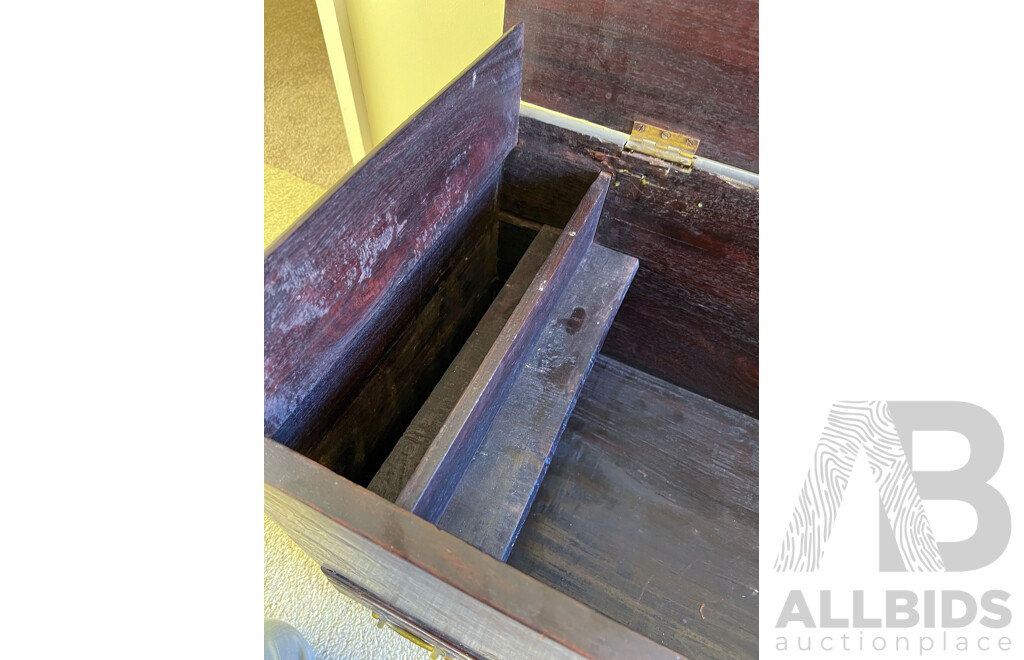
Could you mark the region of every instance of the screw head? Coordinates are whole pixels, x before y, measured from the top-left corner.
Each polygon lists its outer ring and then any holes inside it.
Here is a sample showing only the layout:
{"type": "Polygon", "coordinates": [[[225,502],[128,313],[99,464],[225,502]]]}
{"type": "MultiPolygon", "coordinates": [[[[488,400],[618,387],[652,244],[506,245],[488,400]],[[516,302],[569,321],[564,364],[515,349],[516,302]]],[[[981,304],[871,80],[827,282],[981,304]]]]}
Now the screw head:
{"type": "Polygon", "coordinates": [[[671,135],[668,131],[662,131],[661,136],[664,139],[669,139],[671,135]]]}

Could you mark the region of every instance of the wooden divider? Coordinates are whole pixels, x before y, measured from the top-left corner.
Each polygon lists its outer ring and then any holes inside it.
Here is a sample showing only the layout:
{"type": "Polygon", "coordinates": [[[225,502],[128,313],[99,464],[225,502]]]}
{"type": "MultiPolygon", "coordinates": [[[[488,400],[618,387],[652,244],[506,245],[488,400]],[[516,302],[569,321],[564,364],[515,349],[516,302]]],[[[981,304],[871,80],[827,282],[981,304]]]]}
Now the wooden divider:
{"type": "Polygon", "coordinates": [[[514,380],[522,363],[522,358],[531,348],[547,322],[551,312],[593,241],[602,207],[611,181],[610,174],[602,172],[592,184],[543,265],[463,394],[395,503],[432,522],[437,522],[490,426],[510,383],[514,380]]]}
{"type": "Polygon", "coordinates": [[[546,472],[557,443],[574,408],[578,396],[638,266],[637,259],[592,243],[565,293],[560,299],[495,418],[492,425],[437,525],[503,562],[508,557],[546,472]]]}
{"type": "Polygon", "coordinates": [[[368,487],[372,491],[392,502],[396,500],[477,371],[559,238],[560,232],[550,227],[543,227],[535,236],[499,293],[425,402],[408,425],[383,464],[373,477],[368,487]]]}

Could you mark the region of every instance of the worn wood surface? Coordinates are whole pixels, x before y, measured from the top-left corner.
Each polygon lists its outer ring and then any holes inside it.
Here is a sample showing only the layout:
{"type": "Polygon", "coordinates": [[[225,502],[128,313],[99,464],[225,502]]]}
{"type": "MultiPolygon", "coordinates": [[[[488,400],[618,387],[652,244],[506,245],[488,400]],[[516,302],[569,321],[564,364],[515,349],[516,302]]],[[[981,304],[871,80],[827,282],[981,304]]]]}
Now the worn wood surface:
{"type": "Polygon", "coordinates": [[[757,657],[758,612],[758,423],[752,419],[601,355],[589,377],[508,563],[659,643],[692,657],[715,658],[757,657]]]}
{"type": "Polygon", "coordinates": [[[369,489],[392,502],[396,500],[467,387],[552,249],[560,234],[558,230],[547,227],[538,232],[518,264],[454,359],[448,366],[444,374],[406,428],[383,464],[370,481],[369,489]]]}
{"type": "Polygon", "coordinates": [[[516,27],[356,167],[299,224],[272,246],[265,259],[264,331],[265,335],[265,434],[290,443],[328,407],[362,384],[384,349],[389,346],[424,302],[424,280],[444,263],[457,246],[451,234],[460,235],[471,218],[468,209],[482,187],[490,181],[516,140],[521,73],[522,30],[516,27]]]}
{"type": "Polygon", "coordinates": [[[676,2],[668,0],[638,0],[628,3],[611,0],[506,0],[505,26],[525,23],[523,100],[628,133],[634,120],[645,120],[663,128],[679,130],[702,140],[697,154],[751,171],[758,171],[759,53],[758,55],[758,0],[729,0],[676,2]]]}
{"type": "MultiPolygon", "coordinates": [[[[327,407],[319,419],[325,423],[307,425],[298,441],[290,443],[292,447],[360,485],[367,485],[379,469],[481,318],[496,293],[497,223],[490,209],[483,209],[443,267],[435,272],[423,272],[425,306],[404,327],[395,343],[383,352],[367,381],[349,401],[327,407]]],[[[482,190],[482,200],[493,199],[495,189],[492,183],[482,190]]]]}
{"type": "MultiPolygon", "coordinates": [[[[477,656],[470,649],[446,639],[447,635],[430,623],[401,611],[389,602],[382,601],[373,593],[345,575],[327,567],[321,567],[321,571],[330,582],[347,597],[361,604],[370,611],[378,623],[378,628],[383,629],[381,622],[403,636],[412,635],[424,644],[431,647],[430,656],[454,660],[475,660],[477,656]]],[[[429,655],[425,649],[422,656],[429,655]]]]}
{"type": "Polygon", "coordinates": [[[592,241],[611,179],[607,173],[600,173],[593,183],[532,282],[456,405],[396,501],[401,506],[432,522],[436,522],[446,506],[497,412],[498,406],[521,367],[523,357],[529,352],[592,241]]]}
{"type": "Polygon", "coordinates": [[[520,141],[504,164],[499,202],[503,210],[527,219],[561,226],[569,216],[572,201],[580,198],[596,171],[614,172],[615,180],[606,200],[596,242],[640,259],[640,268],[605,343],[605,353],[687,389],[756,416],[758,409],[758,190],[698,170],[688,174],[656,164],[644,156],[620,155],[614,145],[525,117],[520,124],[520,141]]]}
{"type": "Polygon", "coordinates": [[[336,475],[328,469],[271,440],[264,439],[265,511],[306,553],[325,568],[341,575],[379,602],[388,604],[403,618],[429,628],[453,647],[467,650],[479,657],[595,658],[680,658],[674,653],[564,595],[490,557],[405,510],[336,475]]]}
{"type": "Polygon", "coordinates": [[[524,364],[471,463],[437,525],[501,561],[506,559],[520,530],[547,469],[556,445],[616,312],[637,269],[637,259],[597,245],[592,244],[524,364]]]}

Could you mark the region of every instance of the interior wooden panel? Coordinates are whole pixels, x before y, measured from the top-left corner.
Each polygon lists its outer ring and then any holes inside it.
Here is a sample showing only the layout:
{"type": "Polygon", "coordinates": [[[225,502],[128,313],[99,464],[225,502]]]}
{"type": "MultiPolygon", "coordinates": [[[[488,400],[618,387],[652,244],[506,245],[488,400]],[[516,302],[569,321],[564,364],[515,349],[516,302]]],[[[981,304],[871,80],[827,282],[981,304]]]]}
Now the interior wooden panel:
{"type": "Polygon", "coordinates": [[[526,117],[521,120],[519,142],[504,164],[499,201],[502,210],[530,220],[561,226],[567,218],[567,200],[577,199],[595,172],[611,172],[615,177],[602,213],[596,242],[639,259],[641,265],[605,342],[604,353],[670,382],[757,417],[758,411],[758,190],[702,171],[686,173],[643,156],[620,152],[614,145],[526,117]]]}
{"type": "Polygon", "coordinates": [[[515,567],[659,643],[694,658],[757,657],[758,609],[758,450],[757,421],[601,355],[589,377],[508,562],[515,567]]]}
{"type": "Polygon", "coordinates": [[[501,401],[521,368],[523,356],[529,352],[592,242],[601,210],[611,182],[611,176],[602,172],[596,178],[547,258],[451,413],[395,503],[432,522],[437,522],[493,420],[501,401]]]}
{"type": "Polygon", "coordinates": [[[479,211],[479,193],[491,183],[517,136],[522,30],[517,28],[510,31],[462,75],[382,144],[338,185],[293,230],[273,245],[265,259],[265,433],[284,443],[294,443],[309,427],[326,424],[320,417],[364,383],[374,365],[424,303],[424,274],[437,272],[456,249],[456,240],[479,211]]]}
{"type": "Polygon", "coordinates": [[[534,347],[525,357],[522,369],[503,401],[491,426],[437,525],[498,559],[505,560],[521,528],[549,464],[556,445],[623,297],[637,269],[637,259],[592,243],[569,285],[555,307],[534,347]]]}
{"type": "Polygon", "coordinates": [[[680,131],[702,140],[697,154],[751,171],[758,171],[758,113],[759,109],[758,0],[637,0],[629,3],[612,0],[506,0],[506,26],[525,23],[525,55],[523,77],[523,100],[629,134],[634,120],[646,121],[660,127],[680,131]]]}

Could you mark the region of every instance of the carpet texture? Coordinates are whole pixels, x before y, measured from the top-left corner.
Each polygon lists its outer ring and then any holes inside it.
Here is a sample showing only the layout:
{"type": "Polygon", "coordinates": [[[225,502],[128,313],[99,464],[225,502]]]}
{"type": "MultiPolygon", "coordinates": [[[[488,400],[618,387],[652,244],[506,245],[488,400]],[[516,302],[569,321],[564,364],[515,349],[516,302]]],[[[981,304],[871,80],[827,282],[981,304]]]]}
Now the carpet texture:
{"type": "Polygon", "coordinates": [[[331,188],[353,165],[316,7],[315,0],[265,0],[265,163],[275,168],[289,172],[304,181],[324,189],[331,188]]]}
{"type": "Polygon", "coordinates": [[[265,178],[264,197],[265,219],[264,230],[265,248],[293,222],[324,194],[326,189],[303,180],[288,171],[275,168],[265,162],[265,178]]]}

